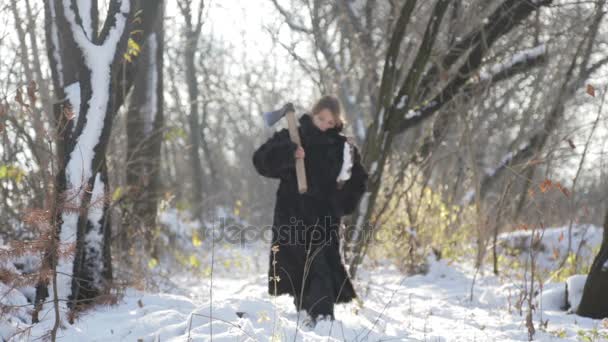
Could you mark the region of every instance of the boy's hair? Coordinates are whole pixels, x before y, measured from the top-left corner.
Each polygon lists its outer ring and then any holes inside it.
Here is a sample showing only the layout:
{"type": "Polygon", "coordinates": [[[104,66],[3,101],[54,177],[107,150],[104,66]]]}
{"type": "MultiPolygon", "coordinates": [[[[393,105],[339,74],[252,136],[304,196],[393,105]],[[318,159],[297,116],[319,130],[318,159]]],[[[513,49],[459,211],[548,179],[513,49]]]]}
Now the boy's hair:
{"type": "Polygon", "coordinates": [[[316,115],[324,109],[328,109],[332,114],[336,122],[336,127],[342,129],[346,122],[342,114],[342,106],[338,98],[334,96],[330,95],[325,95],[318,100],[315,104],[312,109],[312,115],[316,115]]]}

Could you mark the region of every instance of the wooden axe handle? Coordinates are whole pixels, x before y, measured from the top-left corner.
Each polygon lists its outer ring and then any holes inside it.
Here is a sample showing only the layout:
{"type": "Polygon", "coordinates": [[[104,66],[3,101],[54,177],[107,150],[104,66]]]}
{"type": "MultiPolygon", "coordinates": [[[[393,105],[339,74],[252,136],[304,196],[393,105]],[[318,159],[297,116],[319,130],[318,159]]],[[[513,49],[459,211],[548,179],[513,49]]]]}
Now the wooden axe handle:
{"type": "MultiPolygon", "coordinates": [[[[305,168],[304,159],[296,158],[296,173],[298,186],[298,190],[300,194],[307,192],[307,184],[305,168]]],[[[295,114],[292,110],[286,113],[287,118],[289,135],[291,140],[299,146],[301,146],[301,141],[299,133],[297,127],[295,114]]]]}

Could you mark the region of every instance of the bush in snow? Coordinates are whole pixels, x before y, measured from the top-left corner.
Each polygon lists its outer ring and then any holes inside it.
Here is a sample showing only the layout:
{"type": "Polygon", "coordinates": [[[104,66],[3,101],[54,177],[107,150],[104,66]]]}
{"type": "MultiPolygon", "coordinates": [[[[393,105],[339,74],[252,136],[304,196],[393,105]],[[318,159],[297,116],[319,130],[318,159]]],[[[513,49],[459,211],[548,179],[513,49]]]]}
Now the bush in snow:
{"type": "Polygon", "coordinates": [[[465,255],[470,242],[475,231],[472,226],[474,210],[471,206],[448,205],[443,199],[440,193],[434,191],[419,180],[415,174],[408,174],[401,183],[393,176],[387,176],[386,183],[391,184],[396,183],[395,189],[385,189],[379,197],[381,201],[377,208],[383,208],[378,216],[381,223],[372,237],[372,247],[370,251],[370,257],[377,259],[387,258],[392,261],[403,271],[409,273],[420,273],[425,271],[427,256],[433,253],[437,256],[452,259],[465,255]]]}

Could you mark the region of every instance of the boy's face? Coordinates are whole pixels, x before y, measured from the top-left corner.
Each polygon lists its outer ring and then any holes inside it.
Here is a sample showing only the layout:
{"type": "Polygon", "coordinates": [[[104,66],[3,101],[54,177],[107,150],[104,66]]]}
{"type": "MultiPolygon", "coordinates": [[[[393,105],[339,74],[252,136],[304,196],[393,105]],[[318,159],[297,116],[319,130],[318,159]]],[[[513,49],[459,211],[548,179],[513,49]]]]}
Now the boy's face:
{"type": "Polygon", "coordinates": [[[334,117],[329,109],[324,108],[319,112],[317,114],[313,115],[313,122],[321,131],[325,131],[328,129],[333,128],[337,125],[336,124],[334,117]]]}

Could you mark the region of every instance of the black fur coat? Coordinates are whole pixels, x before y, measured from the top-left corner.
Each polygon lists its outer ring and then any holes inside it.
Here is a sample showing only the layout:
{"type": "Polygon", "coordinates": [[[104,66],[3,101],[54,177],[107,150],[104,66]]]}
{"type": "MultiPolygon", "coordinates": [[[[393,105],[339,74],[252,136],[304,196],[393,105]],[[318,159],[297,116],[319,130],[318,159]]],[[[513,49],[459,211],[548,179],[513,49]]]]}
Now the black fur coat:
{"type": "Polygon", "coordinates": [[[272,241],[269,270],[269,294],[274,295],[288,294],[293,295],[296,308],[306,310],[313,320],[319,315],[328,315],[333,319],[334,303],[347,303],[357,297],[341,258],[338,231],[342,216],[353,212],[366,189],[368,174],[361,164],[359,153],[353,144],[351,177],[339,187],[336,180],[340,172],[343,161],[344,145],[348,141],[338,128],[329,129],[324,132],[315,126],[310,115],[304,113],[299,120],[299,130],[305,155],[305,164],[308,187],[307,193],[299,194],[297,187],[294,152],[298,146],[290,140],[287,128],[277,132],[254,152],[253,163],[256,169],[262,176],[280,179],[274,211],[272,241]]]}

